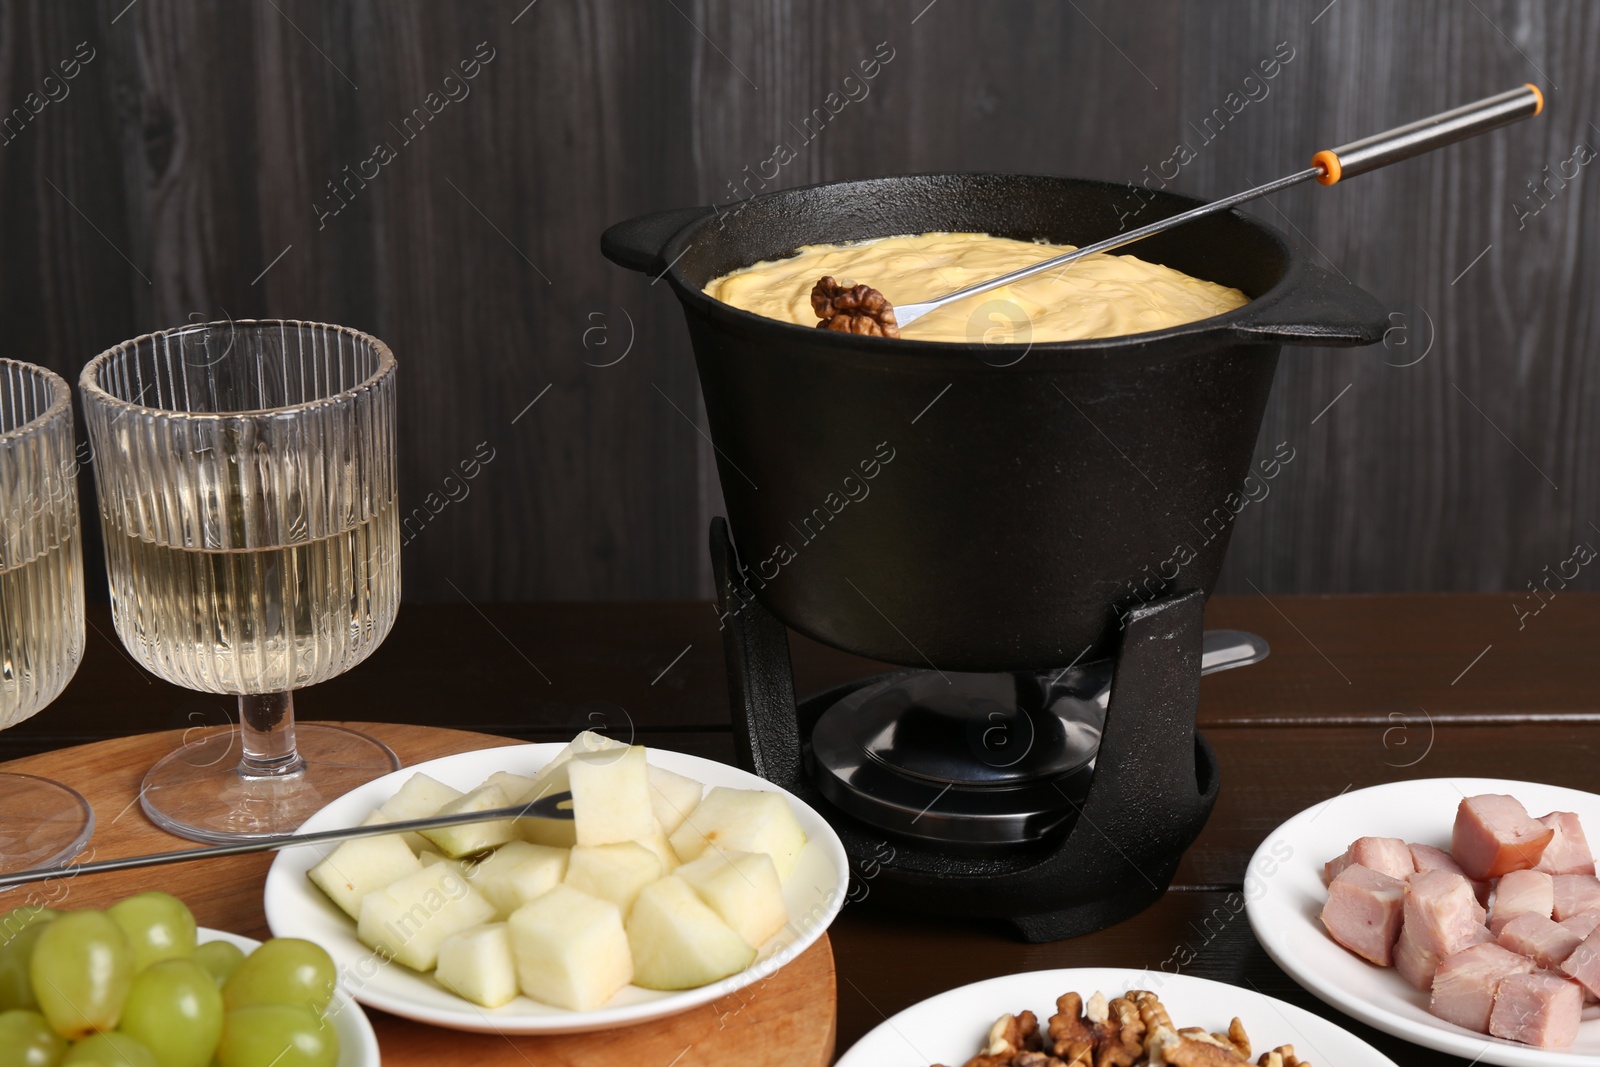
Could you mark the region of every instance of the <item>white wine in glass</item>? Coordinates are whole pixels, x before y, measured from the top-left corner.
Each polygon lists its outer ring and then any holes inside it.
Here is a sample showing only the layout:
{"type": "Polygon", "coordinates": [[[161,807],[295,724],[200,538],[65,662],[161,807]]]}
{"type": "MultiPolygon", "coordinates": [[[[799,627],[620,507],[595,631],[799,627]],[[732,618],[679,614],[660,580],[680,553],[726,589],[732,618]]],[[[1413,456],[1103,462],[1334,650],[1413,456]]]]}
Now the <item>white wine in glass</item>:
{"type": "Polygon", "coordinates": [[[96,476],[115,626],[124,645],[148,670],[181,687],[239,697],[239,725],[192,737],[146,775],[140,801],[153,820],[171,831],[209,842],[286,833],[337,795],[398,766],[387,746],[345,727],[294,723],[292,692],[342,674],[366,658],[387,635],[398,609],[400,579],[394,457],[395,361],[382,341],[343,327],[288,321],[240,321],[181,328],[131,340],[94,359],[82,373],[86,419],[97,454],[96,476]]]}
{"type": "MultiPolygon", "coordinates": [[[[78,469],[69,389],[65,380],[42,367],[0,358],[0,729],[8,728],[38,713],[61,693],[75,673],[83,654],[85,634],[80,530],[76,478],[78,469]]],[[[64,862],[81,851],[93,831],[93,812],[82,796],[65,786],[29,775],[0,774],[0,874],[64,862]]]]}

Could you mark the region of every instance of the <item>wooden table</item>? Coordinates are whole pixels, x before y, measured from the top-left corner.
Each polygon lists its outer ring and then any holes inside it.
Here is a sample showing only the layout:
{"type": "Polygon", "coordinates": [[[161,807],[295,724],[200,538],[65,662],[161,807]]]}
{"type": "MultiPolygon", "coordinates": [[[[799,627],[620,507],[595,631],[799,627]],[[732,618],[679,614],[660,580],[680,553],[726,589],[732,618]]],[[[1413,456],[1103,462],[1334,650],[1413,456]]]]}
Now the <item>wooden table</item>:
{"type": "MultiPolygon", "coordinates": [[[[1247,859],[1271,829],[1306,806],[1350,788],[1427,776],[1474,775],[1519,778],[1593,790],[1600,781],[1600,690],[1593,667],[1600,626],[1600,595],[1563,592],[1532,616],[1528,598],[1508,595],[1344,597],[1216,598],[1208,607],[1207,626],[1249,629],[1270,641],[1273,655],[1262,664],[1209,677],[1202,684],[1201,724],[1222,762],[1223,794],[1207,828],[1183,861],[1171,892],[1149,911],[1101,933],[1051,945],[1018,944],[995,924],[930,919],[878,910],[871,898],[847,905],[830,932],[838,973],[837,1047],[842,1051],[886,1016],[947,988],[1008,972],[1063,966],[1157,967],[1183,949],[1194,956],[1185,973],[1250,986],[1334,1019],[1408,1066],[1465,1063],[1390,1038],[1334,1012],[1294,984],[1263,953],[1230,897],[1241,889],[1247,859]]],[[[348,675],[296,697],[302,718],[441,725],[530,740],[559,740],[598,722],[633,731],[640,742],[732,761],[720,638],[709,604],[583,604],[406,606],[392,635],[370,661],[348,675]]],[[[224,721],[229,703],[153,682],[125,658],[103,610],[93,610],[87,661],[65,695],[45,713],[0,735],[0,757],[15,757],[107,737],[224,721]]],[[[793,638],[797,690],[806,693],[880,669],[877,665],[793,638]]],[[[110,823],[100,830],[103,845],[118,830],[110,823]]]]}

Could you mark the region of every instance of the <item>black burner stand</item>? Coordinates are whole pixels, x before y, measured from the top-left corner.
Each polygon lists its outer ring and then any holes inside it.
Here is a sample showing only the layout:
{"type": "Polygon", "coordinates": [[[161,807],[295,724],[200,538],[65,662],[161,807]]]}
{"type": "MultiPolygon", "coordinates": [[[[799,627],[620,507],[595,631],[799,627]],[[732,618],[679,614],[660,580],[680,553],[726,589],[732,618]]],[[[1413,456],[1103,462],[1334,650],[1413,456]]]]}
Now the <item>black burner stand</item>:
{"type": "Polygon", "coordinates": [[[1091,783],[1068,829],[1047,843],[971,854],[933,842],[888,833],[839,810],[820,794],[811,776],[809,738],[819,715],[851,689],[880,680],[872,677],[796,703],[786,627],[757,601],[742,578],[725,520],[718,517],[710,528],[711,554],[722,622],[735,743],[742,767],[794,793],[825,816],[844,842],[855,879],[868,882],[873,899],[924,913],[1005,919],[1026,942],[1067,939],[1110,926],[1152,905],[1167,889],[1183,851],[1195,840],[1214,806],[1219,786],[1215,757],[1196,729],[1204,599],[1199,590],[1176,594],[1140,606],[1128,614],[1116,660],[1105,726],[1091,783]]]}

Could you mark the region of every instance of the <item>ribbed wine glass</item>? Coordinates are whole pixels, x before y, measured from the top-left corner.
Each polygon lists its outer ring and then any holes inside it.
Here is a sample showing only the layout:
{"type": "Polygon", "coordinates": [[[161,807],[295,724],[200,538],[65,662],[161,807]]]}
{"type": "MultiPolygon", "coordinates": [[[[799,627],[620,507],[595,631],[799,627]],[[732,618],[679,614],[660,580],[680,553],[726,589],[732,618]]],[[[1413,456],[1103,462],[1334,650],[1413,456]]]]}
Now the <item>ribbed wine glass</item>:
{"type": "MultiPolygon", "coordinates": [[[[77,466],[70,395],[66,380],[42,367],[0,358],[0,730],[34,716],[60,694],[75,673],[83,653],[85,633],[80,530],[76,483],[77,466]]],[[[28,775],[0,774],[0,874],[63,862],[80,852],[93,832],[93,811],[81,795],[58,783],[28,775]]]]}
{"type": "Polygon", "coordinates": [[[112,347],[85,366],[80,383],[92,443],[115,626],[127,650],[150,671],[181,687],[239,697],[239,723],[186,741],[146,774],[140,802],[156,824],[193,839],[223,842],[286,832],[343,792],[399,766],[387,746],[352,729],[294,722],[292,692],[352,669],[380,644],[394,621],[401,591],[395,461],[395,359],[383,342],[352,329],[303,321],[215,322],[154,333],[112,347]]]}

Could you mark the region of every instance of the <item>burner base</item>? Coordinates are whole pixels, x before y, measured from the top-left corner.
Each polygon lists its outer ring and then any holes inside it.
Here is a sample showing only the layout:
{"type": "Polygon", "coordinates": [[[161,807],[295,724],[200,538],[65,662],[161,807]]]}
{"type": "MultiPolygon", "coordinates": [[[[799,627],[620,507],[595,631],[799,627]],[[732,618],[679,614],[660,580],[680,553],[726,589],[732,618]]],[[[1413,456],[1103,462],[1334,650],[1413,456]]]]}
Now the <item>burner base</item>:
{"type": "Polygon", "coordinates": [[[821,812],[840,835],[852,863],[852,894],[861,886],[886,903],[928,913],[1005,919],[1027,941],[1052,941],[1080,935],[1117,923],[1152,904],[1166,890],[1183,852],[1200,832],[1216,800],[1219,782],[1215,758],[1196,730],[1204,597],[1200,591],[1175,594],[1130,611],[1117,657],[1095,771],[1069,825],[1046,840],[977,855],[883,830],[837,808],[815,786],[809,740],[822,713],[857,689],[883,679],[844,686],[796,704],[786,627],[743,588],[724,519],[712,521],[711,548],[722,619],[736,745],[743,767],[791,791],[821,812]]]}

